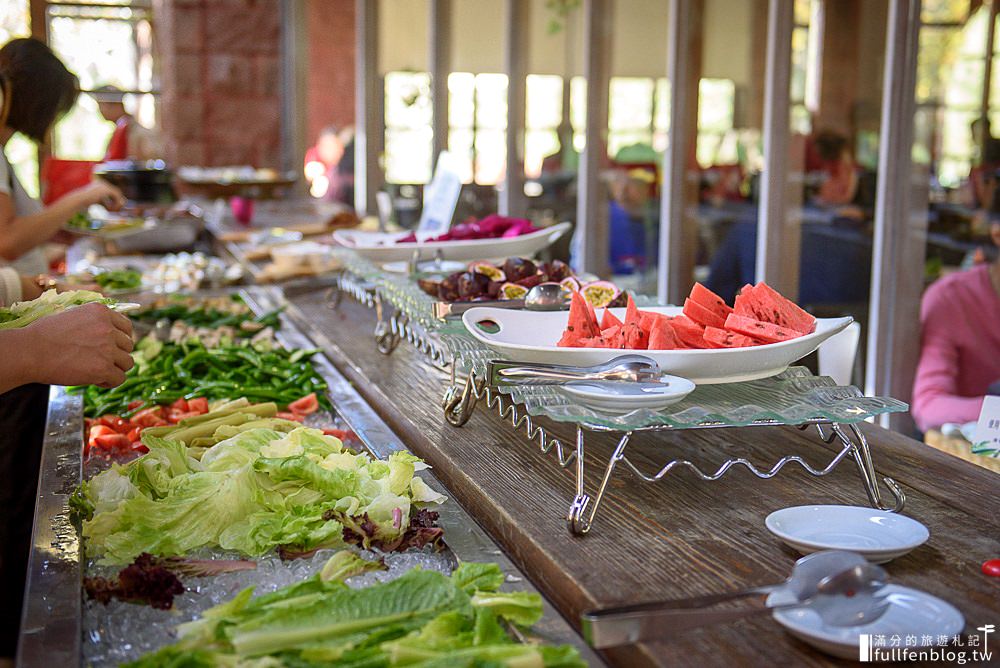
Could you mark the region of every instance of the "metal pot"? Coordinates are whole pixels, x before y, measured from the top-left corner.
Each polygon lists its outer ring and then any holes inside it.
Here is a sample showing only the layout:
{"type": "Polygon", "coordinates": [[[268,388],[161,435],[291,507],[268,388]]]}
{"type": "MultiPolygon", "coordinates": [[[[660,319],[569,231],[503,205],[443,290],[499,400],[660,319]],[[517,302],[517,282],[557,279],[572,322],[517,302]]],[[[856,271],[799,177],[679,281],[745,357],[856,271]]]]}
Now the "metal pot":
{"type": "Polygon", "coordinates": [[[131,160],[109,161],[95,166],[93,174],[111,183],[121,189],[127,199],[138,202],[171,203],[177,200],[172,184],[173,176],[163,160],[139,161],[131,160]]]}

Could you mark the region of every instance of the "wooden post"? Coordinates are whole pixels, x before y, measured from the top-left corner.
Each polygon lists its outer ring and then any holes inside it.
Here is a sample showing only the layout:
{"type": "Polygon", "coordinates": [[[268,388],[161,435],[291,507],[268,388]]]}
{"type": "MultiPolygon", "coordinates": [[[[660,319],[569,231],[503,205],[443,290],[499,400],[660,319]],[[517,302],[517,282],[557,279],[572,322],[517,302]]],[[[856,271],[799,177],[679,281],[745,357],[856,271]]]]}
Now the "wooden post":
{"type": "Polygon", "coordinates": [[[376,214],[375,194],[383,185],[383,173],[379,164],[384,145],[384,88],[378,60],[378,44],[379,0],[356,0],[356,32],[355,123],[356,127],[355,144],[355,207],[359,215],[376,214]]]}
{"type": "Polygon", "coordinates": [[[451,0],[430,0],[428,17],[429,67],[431,77],[432,105],[432,166],[436,164],[437,157],[442,151],[447,150],[449,143],[449,102],[448,79],[451,69],[452,9],[451,0]]]}
{"type": "Polygon", "coordinates": [[[660,210],[660,229],[658,255],[657,293],[659,302],[680,304],[692,286],[698,233],[696,219],[687,213],[688,203],[695,201],[697,184],[688,178],[689,160],[697,135],[697,114],[700,71],[700,40],[692,38],[701,33],[701,3],[694,0],[672,0],[669,10],[667,42],[667,76],[670,83],[668,146],[664,155],[662,169],[663,173],[660,210]]]}
{"type": "MultiPolygon", "coordinates": [[[[283,169],[299,172],[307,147],[307,126],[305,97],[307,88],[306,78],[308,58],[308,44],[306,6],[298,2],[282,2],[281,7],[283,21],[281,25],[282,73],[281,86],[282,90],[281,147],[283,169]]],[[[306,187],[304,182],[299,182],[295,189],[301,189],[304,195],[306,187]]]]}
{"type": "Polygon", "coordinates": [[[608,273],[609,251],[608,210],[606,187],[602,180],[602,168],[606,163],[610,68],[611,25],[612,15],[609,0],[583,0],[584,18],[583,42],[584,50],[584,75],[587,81],[585,134],[586,144],[581,158],[578,176],[578,194],[575,244],[579,254],[579,270],[606,277],[608,273]]]}
{"type": "Polygon", "coordinates": [[[524,193],[524,157],[526,110],[526,82],[528,55],[529,32],[526,28],[529,12],[527,0],[506,0],[504,23],[505,28],[504,51],[505,71],[508,83],[505,177],[503,186],[499,193],[498,209],[501,215],[512,216],[523,216],[526,212],[524,193]]]}
{"type": "MultiPolygon", "coordinates": [[[[911,394],[913,377],[919,351],[919,306],[923,284],[927,221],[927,176],[922,177],[924,186],[916,188],[911,153],[915,104],[915,86],[920,18],[920,0],[890,0],[888,15],[882,101],[870,308],[866,371],[866,393],[908,400],[911,394]]],[[[881,422],[898,429],[906,427],[909,417],[905,413],[881,422]]]]}
{"type": "Polygon", "coordinates": [[[758,221],[756,259],[756,280],[766,282],[791,299],[797,299],[799,278],[800,229],[798,221],[789,221],[787,209],[789,195],[788,172],[789,152],[791,45],[793,26],[793,0],[770,0],[768,11],[768,29],[765,82],[763,139],[764,149],[764,168],[762,176],[758,221]]]}

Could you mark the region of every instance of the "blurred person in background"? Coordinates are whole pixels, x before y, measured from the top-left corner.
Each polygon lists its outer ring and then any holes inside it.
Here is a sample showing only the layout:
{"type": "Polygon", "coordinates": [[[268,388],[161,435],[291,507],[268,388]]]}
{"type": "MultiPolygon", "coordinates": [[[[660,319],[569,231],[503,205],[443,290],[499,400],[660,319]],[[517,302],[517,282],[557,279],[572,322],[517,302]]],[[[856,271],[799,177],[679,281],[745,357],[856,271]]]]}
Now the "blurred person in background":
{"type": "Polygon", "coordinates": [[[858,191],[858,171],[850,150],[848,137],[832,130],[823,130],[810,137],[807,143],[805,168],[807,173],[821,175],[821,181],[813,200],[817,205],[827,207],[841,207],[852,204],[858,191]]]}
{"type": "Polygon", "coordinates": [[[647,222],[650,218],[651,190],[655,187],[656,175],[651,170],[642,168],[616,169],[611,176],[609,205],[610,265],[613,274],[626,275],[641,272],[648,266],[648,248],[652,248],[655,254],[656,243],[647,244],[647,222]]]}
{"type": "MultiPolygon", "coordinates": [[[[5,146],[16,131],[40,144],[44,143],[57,119],[70,110],[78,97],[78,82],[46,45],[34,39],[14,39],[0,49],[0,89],[4,95],[0,112],[0,146],[5,146]]],[[[0,150],[0,264],[9,263],[25,275],[42,274],[48,269],[42,246],[56,235],[74,214],[84,210],[92,204],[100,203],[113,210],[120,208],[125,199],[118,189],[103,181],[97,180],[64,196],[46,208],[29,196],[17,178],[4,152],[0,150]]]]}
{"type": "Polygon", "coordinates": [[[997,172],[1000,168],[1000,139],[993,137],[989,119],[984,116],[973,121],[970,127],[971,134],[978,157],[970,171],[968,179],[968,191],[966,195],[967,203],[978,209],[988,209],[992,208],[997,177],[997,172]]]}
{"type": "Polygon", "coordinates": [[[154,131],[140,124],[132,115],[127,112],[124,103],[124,94],[122,90],[112,85],[104,85],[90,94],[97,103],[102,117],[116,126],[110,140],[103,161],[122,160],[132,159],[142,161],[161,158],[163,154],[161,142],[154,131]]]}
{"type": "MultiPolygon", "coordinates": [[[[913,389],[912,414],[921,431],[940,428],[945,423],[962,424],[978,420],[985,394],[1000,394],[1000,255],[993,262],[979,264],[968,270],[954,273],[938,280],[927,289],[921,302],[921,351],[913,389]]],[[[1000,249],[1000,221],[993,221],[989,229],[993,244],[1000,249]]]]}
{"type": "MultiPolygon", "coordinates": [[[[14,334],[4,333],[3,340],[8,358],[0,368],[5,377],[0,389],[13,388],[0,395],[0,506],[4,514],[0,525],[0,657],[13,657],[16,647],[48,400],[48,386],[43,382],[74,382],[88,378],[67,373],[92,360],[83,360],[85,342],[78,340],[92,332],[74,317],[62,318],[14,334]],[[39,373],[53,361],[68,375],[39,373]],[[14,364],[26,365],[35,375],[20,373],[14,364]],[[78,339],[75,346],[68,345],[67,339],[78,339]]],[[[16,131],[40,144],[46,141],[55,122],[73,106],[78,96],[78,81],[44,43],[33,39],[15,39],[0,48],[0,146],[5,147],[16,131]]],[[[41,247],[61,230],[72,215],[97,202],[115,210],[125,201],[120,191],[101,180],[69,193],[45,209],[29,196],[15,174],[4,152],[0,149],[0,265],[11,264],[20,274],[37,275],[36,288],[50,288],[50,279],[41,275],[48,267],[41,247]]],[[[3,287],[12,301],[21,298],[30,287],[7,271],[3,287]]],[[[105,346],[112,331],[102,327],[92,343],[105,346]]],[[[100,316],[119,322],[104,306],[100,316]]],[[[103,382],[112,383],[119,379],[108,376],[103,382]]]]}
{"type": "Polygon", "coordinates": [[[304,175],[310,187],[310,193],[313,197],[327,201],[339,202],[351,207],[354,205],[354,144],[353,129],[328,126],[321,131],[314,146],[307,150],[304,162],[304,175]]]}

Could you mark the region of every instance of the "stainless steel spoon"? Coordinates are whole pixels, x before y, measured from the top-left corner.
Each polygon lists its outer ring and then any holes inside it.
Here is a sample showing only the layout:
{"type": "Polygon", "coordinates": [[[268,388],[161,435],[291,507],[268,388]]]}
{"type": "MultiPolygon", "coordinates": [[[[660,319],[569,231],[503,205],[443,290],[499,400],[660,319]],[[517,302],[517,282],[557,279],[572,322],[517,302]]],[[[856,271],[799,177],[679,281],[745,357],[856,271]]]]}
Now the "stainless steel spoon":
{"type": "Polygon", "coordinates": [[[634,354],[620,356],[600,365],[585,367],[550,364],[512,362],[496,360],[489,362],[487,370],[491,385],[550,385],[582,380],[595,381],[654,382],[663,375],[657,362],[648,357],[634,354]]]}
{"type": "Polygon", "coordinates": [[[830,550],[800,559],[788,580],[779,584],[714,595],[630,605],[591,611],[582,616],[583,635],[594,648],[602,648],[670,637],[691,629],[710,624],[723,623],[766,612],[789,608],[808,607],[817,613],[825,623],[835,626],[852,626],[873,621],[886,612],[889,602],[874,596],[886,583],[886,572],[879,567],[868,563],[860,555],[830,550]],[[791,600],[762,607],[715,609],[707,609],[718,602],[781,591],[791,594],[791,600]],[[828,567],[839,564],[832,572],[828,567]],[[817,578],[819,572],[826,574],[817,578]]]}
{"type": "Polygon", "coordinates": [[[521,309],[533,311],[556,311],[568,308],[570,299],[569,293],[556,283],[543,283],[530,288],[524,298],[518,299],[479,301],[444,303],[440,302],[435,304],[435,316],[440,319],[459,316],[472,308],[485,307],[511,309],[521,309]]]}

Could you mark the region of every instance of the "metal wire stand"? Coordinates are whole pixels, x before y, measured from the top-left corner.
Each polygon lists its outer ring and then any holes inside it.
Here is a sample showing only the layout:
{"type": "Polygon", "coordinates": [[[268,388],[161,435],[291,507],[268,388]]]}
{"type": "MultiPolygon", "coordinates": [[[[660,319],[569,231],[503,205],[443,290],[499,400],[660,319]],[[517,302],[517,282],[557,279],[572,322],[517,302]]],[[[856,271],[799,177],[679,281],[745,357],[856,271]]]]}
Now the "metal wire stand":
{"type": "Polygon", "coordinates": [[[348,272],[341,272],[327,296],[328,306],[333,309],[338,308],[345,293],[359,303],[375,310],[376,322],[374,333],[376,347],[379,352],[386,355],[392,354],[404,339],[437,366],[447,366],[453,362],[452,356],[441,343],[421,326],[411,320],[408,314],[389,299],[385,298],[376,284],[360,278],[348,272]]]}
{"type": "MultiPolygon", "coordinates": [[[[893,498],[891,503],[885,503],[867,439],[856,424],[841,424],[825,419],[810,420],[793,425],[803,430],[814,425],[821,440],[828,444],[838,441],[843,446],[823,468],[816,468],[797,455],[783,456],[768,468],[762,469],[744,458],[727,459],[713,472],[707,472],[691,461],[675,459],[669,461],[656,471],[648,472],[629,459],[626,452],[633,434],[643,432],[677,430],[666,425],[628,430],[615,429],[579,422],[576,427],[576,443],[570,446],[552,435],[514,401],[486,383],[485,378],[472,371],[463,384],[455,383],[456,375],[453,370],[452,383],[444,395],[442,406],[447,422],[457,427],[464,426],[481,400],[515,430],[522,430],[529,440],[535,442],[543,454],[554,453],[560,467],[566,468],[575,463],[576,492],[566,516],[569,531],[577,536],[587,534],[591,529],[612,477],[620,463],[641,480],[652,483],[662,480],[675,469],[686,468],[705,481],[718,481],[734,468],[743,467],[762,480],[772,478],[788,464],[795,463],[812,476],[826,476],[849,455],[853,458],[862,479],[862,483],[872,507],[891,512],[900,512],[905,505],[905,493],[893,479],[886,477],[882,479],[893,498]],[[586,459],[586,436],[587,432],[608,432],[620,434],[597,488],[592,494],[588,492],[585,480],[586,459]]],[[[758,420],[747,426],[777,426],[787,424],[776,420],[758,420]]],[[[695,428],[720,428],[728,425],[716,422],[705,422],[695,428]]]]}

